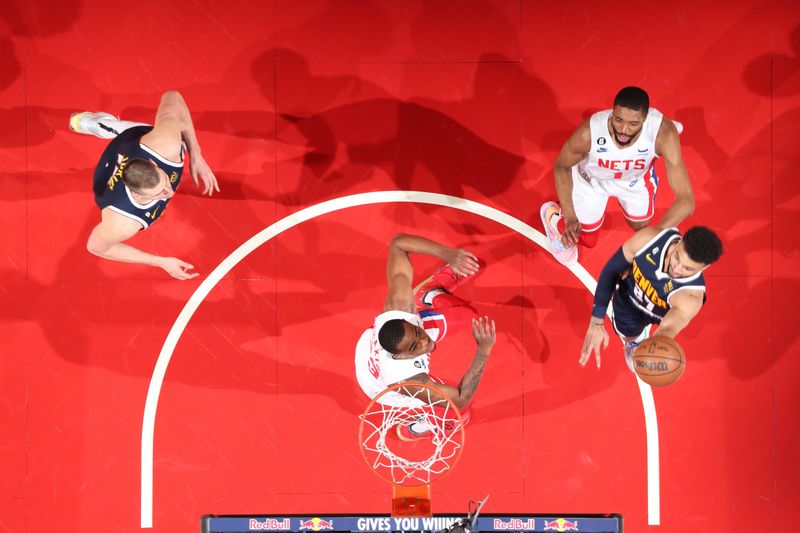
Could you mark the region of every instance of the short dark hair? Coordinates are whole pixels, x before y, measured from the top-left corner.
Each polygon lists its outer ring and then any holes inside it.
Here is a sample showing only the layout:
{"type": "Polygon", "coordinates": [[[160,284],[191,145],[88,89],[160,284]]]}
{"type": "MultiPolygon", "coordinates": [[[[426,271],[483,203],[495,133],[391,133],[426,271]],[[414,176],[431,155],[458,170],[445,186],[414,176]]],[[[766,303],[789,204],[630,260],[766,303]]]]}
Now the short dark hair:
{"type": "Polygon", "coordinates": [[[722,254],[723,250],[722,243],[716,234],[706,227],[700,226],[694,226],[685,232],[683,236],[684,249],[691,260],[708,265],[718,260],[722,254]]]}
{"type": "Polygon", "coordinates": [[[636,86],[629,86],[620,90],[617,94],[614,100],[614,106],[621,106],[636,111],[640,111],[645,115],[649,110],[649,97],[646,91],[636,86]]]}
{"type": "Polygon", "coordinates": [[[391,354],[395,354],[399,352],[398,345],[402,340],[405,334],[404,324],[406,320],[400,319],[393,319],[386,322],[381,328],[378,335],[379,342],[383,349],[391,354]]]}
{"type": "Polygon", "coordinates": [[[155,164],[146,159],[138,158],[132,158],[127,161],[121,171],[121,179],[129,189],[135,192],[140,192],[144,189],[156,187],[160,182],[160,177],[155,164]]]}

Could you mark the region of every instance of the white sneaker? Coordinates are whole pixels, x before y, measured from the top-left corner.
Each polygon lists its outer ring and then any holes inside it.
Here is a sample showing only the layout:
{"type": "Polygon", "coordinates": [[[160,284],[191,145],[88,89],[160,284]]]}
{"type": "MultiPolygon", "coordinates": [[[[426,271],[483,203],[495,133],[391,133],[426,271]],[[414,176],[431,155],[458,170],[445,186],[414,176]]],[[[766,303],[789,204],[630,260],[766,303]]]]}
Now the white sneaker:
{"type": "Polygon", "coordinates": [[[560,207],[554,202],[550,201],[543,204],[540,208],[540,215],[545,231],[545,233],[550,242],[550,250],[557,261],[566,266],[571,266],[577,263],[578,255],[577,245],[571,245],[565,248],[561,240],[561,235],[557,230],[550,222],[553,216],[560,213],[560,207]]]}
{"type": "Polygon", "coordinates": [[[71,130],[78,133],[90,135],[105,139],[110,139],[114,138],[120,133],[109,126],[100,121],[112,121],[119,122],[118,118],[108,113],[102,112],[82,112],[80,113],[73,113],[70,117],[69,125],[71,130]]]}
{"type": "Polygon", "coordinates": [[[396,430],[398,438],[406,442],[410,442],[422,439],[427,439],[432,438],[433,434],[432,430],[433,428],[431,424],[425,420],[425,416],[421,417],[418,417],[417,420],[409,423],[401,423],[396,426],[396,430]]]}
{"type": "Polygon", "coordinates": [[[634,364],[632,359],[639,342],[623,342],[623,350],[625,358],[626,363],[628,367],[631,372],[635,373],[634,364]]]}

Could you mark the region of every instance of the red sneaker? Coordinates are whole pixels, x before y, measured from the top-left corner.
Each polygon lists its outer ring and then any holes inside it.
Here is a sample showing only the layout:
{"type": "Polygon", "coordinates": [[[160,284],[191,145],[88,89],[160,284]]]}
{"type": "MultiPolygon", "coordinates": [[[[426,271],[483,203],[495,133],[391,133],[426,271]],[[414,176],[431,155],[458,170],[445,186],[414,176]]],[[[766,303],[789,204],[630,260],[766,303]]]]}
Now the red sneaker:
{"type": "Polygon", "coordinates": [[[419,284],[414,290],[414,297],[417,308],[430,307],[432,303],[425,303],[426,296],[430,291],[441,290],[448,293],[452,293],[472,279],[476,274],[461,276],[454,273],[449,264],[445,263],[435,270],[431,276],[419,284]]]}

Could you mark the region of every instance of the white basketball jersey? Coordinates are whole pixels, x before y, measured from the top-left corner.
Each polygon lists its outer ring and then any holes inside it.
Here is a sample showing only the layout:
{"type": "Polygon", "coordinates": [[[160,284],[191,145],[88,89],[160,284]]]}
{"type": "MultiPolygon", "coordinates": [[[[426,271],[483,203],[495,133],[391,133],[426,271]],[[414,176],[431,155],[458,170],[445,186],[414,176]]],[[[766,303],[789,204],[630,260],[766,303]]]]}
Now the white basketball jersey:
{"type": "Polygon", "coordinates": [[[447,326],[442,314],[426,310],[419,315],[398,311],[390,311],[383,313],[376,318],[373,326],[364,331],[357,344],[355,354],[356,377],[360,386],[368,397],[373,398],[382,392],[391,385],[408,379],[421,373],[428,373],[430,354],[425,354],[409,359],[394,359],[391,354],[384,350],[379,343],[377,333],[385,322],[392,319],[402,319],[410,323],[423,328],[433,341],[439,341],[444,335],[447,326]]]}
{"type": "Polygon", "coordinates": [[[578,174],[586,180],[594,179],[603,180],[623,180],[632,185],[647,173],[656,157],[655,144],[657,136],[663,117],[662,113],[651,107],[642,127],[641,133],[635,142],[624,148],[617,147],[613,140],[608,123],[612,110],[610,109],[595,113],[590,117],[589,124],[591,135],[591,146],[587,156],[577,164],[578,174]]]}

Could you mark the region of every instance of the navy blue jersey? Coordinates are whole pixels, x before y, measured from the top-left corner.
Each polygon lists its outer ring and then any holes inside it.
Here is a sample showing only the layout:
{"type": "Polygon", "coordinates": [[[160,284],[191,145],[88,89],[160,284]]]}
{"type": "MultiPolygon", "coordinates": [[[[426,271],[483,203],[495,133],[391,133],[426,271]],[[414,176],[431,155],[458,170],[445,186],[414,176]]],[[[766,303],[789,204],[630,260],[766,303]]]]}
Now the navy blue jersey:
{"type": "Polygon", "coordinates": [[[631,304],[655,322],[660,322],[670,308],[669,300],[677,292],[683,290],[702,290],[705,302],[705,282],[701,271],[688,277],[680,278],[673,278],[663,271],[666,261],[666,252],[670,244],[680,241],[682,237],[676,228],[668,228],[659,233],[636,253],[633,259],[630,272],[624,279],[620,281],[617,289],[619,297],[631,304]]]}
{"type": "Polygon", "coordinates": [[[137,126],[124,131],[111,141],[103,153],[94,173],[93,188],[96,203],[100,209],[108,208],[140,223],[146,228],[163,214],[170,199],[158,199],[146,204],[140,204],[135,201],[130,191],[121,180],[122,171],[130,158],[151,159],[157,166],[166,172],[173,190],[177,190],[182,176],[184,147],[182,144],[180,162],[171,162],[140,143],[141,137],[152,130],[152,126],[137,126]]]}

